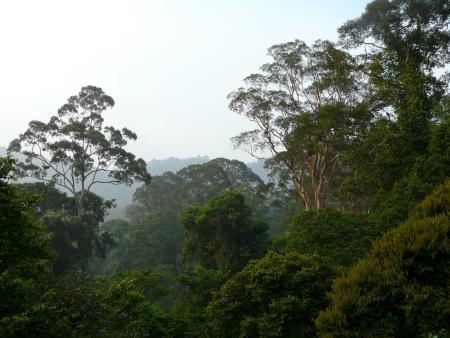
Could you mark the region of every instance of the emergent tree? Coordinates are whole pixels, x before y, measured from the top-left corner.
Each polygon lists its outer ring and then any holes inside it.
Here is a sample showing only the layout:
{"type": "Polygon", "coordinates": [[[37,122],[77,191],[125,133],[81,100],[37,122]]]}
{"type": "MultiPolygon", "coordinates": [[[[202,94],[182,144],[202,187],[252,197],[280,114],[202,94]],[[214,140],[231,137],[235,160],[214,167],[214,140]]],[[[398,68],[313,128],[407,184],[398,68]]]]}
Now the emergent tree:
{"type": "Polygon", "coordinates": [[[339,28],[341,39],[347,47],[364,48],[364,55],[370,80],[377,88],[376,93],[382,102],[384,110],[395,114],[399,129],[397,137],[403,144],[404,151],[399,161],[411,161],[411,156],[425,152],[430,138],[430,122],[434,117],[432,111],[442,98],[449,81],[448,73],[438,79],[436,70],[450,63],[449,49],[450,45],[450,7],[447,0],[374,0],[368,4],[364,13],[358,18],[349,21],[339,28]]]}
{"type": "Polygon", "coordinates": [[[356,62],[350,55],[336,48],[330,41],[317,41],[311,48],[301,41],[297,41],[272,46],[268,52],[274,61],[262,66],[260,74],[252,74],[245,79],[246,86],[229,95],[230,109],[244,115],[258,126],[256,130],[244,132],[233,138],[235,147],[240,147],[256,157],[260,152],[270,152],[272,162],[286,169],[306,209],[319,209],[325,205],[327,191],[334,179],[340,162],[346,149],[363,131],[370,116],[362,100],[364,90],[356,62]]]}
{"type": "Polygon", "coordinates": [[[18,163],[19,173],[25,176],[30,176],[46,182],[51,182],[60,187],[67,189],[75,197],[79,217],[84,216],[85,212],[84,202],[87,195],[95,184],[124,184],[131,185],[135,180],[147,182],[151,179],[143,159],[136,159],[135,155],[125,150],[128,140],[136,140],[136,134],[126,128],[119,130],[109,126],[104,127],[102,114],[106,109],[114,106],[114,100],[103,92],[102,88],[87,86],[82,88],[78,95],[70,97],[67,103],[60,108],[57,116],[52,116],[49,122],[33,121],[29,122],[29,128],[9,145],[9,152],[19,152],[26,156],[25,163],[18,163]]]}

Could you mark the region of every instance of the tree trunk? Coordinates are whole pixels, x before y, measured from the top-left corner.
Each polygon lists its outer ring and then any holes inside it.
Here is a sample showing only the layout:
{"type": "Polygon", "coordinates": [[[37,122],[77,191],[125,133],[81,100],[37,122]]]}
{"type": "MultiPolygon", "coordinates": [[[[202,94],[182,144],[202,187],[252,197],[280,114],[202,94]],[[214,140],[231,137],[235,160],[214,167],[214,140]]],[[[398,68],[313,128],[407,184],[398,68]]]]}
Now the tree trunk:
{"type": "Polygon", "coordinates": [[[309,195],[301,183],[300,184],[298,178],[294,177],[294,180],[293,180],[296,187],[299,195],[301,199],[302,200],[306,210],[310,210],[312,207],[311,208],[311,203],[309,195]]]}
{"type": "Polygon", "coordinates": [[[77,210],[78,215],[80,219],[84,216],[85,216],[84,201],[84,191],[80,191],[75,197],[76,204],[77,210]]]}

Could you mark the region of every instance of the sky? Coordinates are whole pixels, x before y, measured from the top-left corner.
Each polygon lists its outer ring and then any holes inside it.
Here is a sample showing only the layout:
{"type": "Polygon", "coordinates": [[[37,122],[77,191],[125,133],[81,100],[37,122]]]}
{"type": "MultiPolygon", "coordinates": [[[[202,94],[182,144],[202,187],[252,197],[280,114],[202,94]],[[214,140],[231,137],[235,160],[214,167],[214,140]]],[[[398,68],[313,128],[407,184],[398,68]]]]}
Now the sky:
{"type": "Polygon", "coordinates": [[[242,151],[233,149],[230,138],[255,127],[242,116],[228,110],[227,94],[241,87],[245,77],[258,71],[259,67],[269,60],[266,53],[271,45],[299,39],[311,43],[317,39],[337,40],[337,27],[346,21],[361,15],[368,1],[362,0],[221,0],[121,0],[56,0],[0,1],[0,145],[7,146],[10,141],[26,130],[28,122],[32,120],[48,121],[66,101],[69,96],[76,95],[84,85],[99,86],[116,101],[115,107],[105,112],[105,124],[120,128],[126,127],[138,133],[137,141],[130,143],[127,149],[146,160],[206,155],[211,158],[224,157],[250,161],[250,157],[242,151]]]}

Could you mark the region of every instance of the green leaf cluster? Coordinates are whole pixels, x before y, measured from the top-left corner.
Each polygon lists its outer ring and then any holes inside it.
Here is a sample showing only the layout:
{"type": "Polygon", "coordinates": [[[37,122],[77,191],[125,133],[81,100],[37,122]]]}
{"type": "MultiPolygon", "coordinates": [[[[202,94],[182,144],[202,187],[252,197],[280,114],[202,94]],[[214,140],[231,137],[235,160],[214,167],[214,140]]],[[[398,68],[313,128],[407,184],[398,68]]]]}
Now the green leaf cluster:
{"type": "Polygon", "coordinates": [[[244,196],[238,191],[229,191],[215,198],[207,205],[186,210],[182,216],[182,221],[185,231],[185,240],[183,250],[183,262],[187,268],[191,269],[197,265],[210,269],[216,269],[234,273],[240,270],[249,260],[259,257],[264,253],[264,249],[267,238],[267,224],[254,218],[251,208],[246,204],[244,196]]]}
{"type": "Polygon", "coordinates": [[[207,310],[209,321],[209,336],[216,337],[313,337],[316,332],[314,320],[320,310],[326,306],[326,294],[330,287],[330,283],[334,274],[331,268],[323,261],[316,256],[303,255],[297,252],[290,252],[283,254],[270,252],[265,256],[258,260],[251,261],[244,269],[228,280],[225,284],[215,295],[207,310]]]}
{"type": "Polygon", "coordinates": [[[450,271],[450,180],[444,185],[440,186],[415,209],[411,218],[400,226],[385,233],[381,239],[375,242],[373,249],[367,257],[361,260],[346,274],[335,281],[330,296],[331,303],[328,309],[318,317],[317,324],[323,337],[412,337],[431,332],[449,329],[450,309],[449,289],[450,271]]]}

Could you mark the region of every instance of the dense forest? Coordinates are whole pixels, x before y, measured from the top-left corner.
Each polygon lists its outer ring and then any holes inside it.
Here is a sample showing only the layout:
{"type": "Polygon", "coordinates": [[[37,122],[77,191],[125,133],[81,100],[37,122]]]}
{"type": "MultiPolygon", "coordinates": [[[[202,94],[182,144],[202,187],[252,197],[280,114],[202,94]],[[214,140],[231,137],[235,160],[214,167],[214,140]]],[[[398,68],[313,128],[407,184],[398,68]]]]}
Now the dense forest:
{"type": "Polygon", "coordinates": [[[196,164],[178,162],[172,171],[163,172],[126,150],[127,143],[138,138],[134,131],[104,125],[104,115],[116,102],[99,87],[86,86],[68,100],[48,122],[30,121],[28,128],[8,145],[8,156],[0,157],[0,337],[430,337],[450,337],[450,73],[450,3],[446,0],[373,0],[361,15],[338,28],[339,41],[318,40],[310,45],[298,40],[274,45],[268,49],[270,61],[244,79],[243,86],[228,94],[230,113],[239,113],[256,127],[232,138],[234,147],[264,160],[268,176],[261,177],[241,161],[200,157],[196,164]],[[131,186],[137,189],[121,218],[106,218],[117,202],[98,193],[110,186],[131,186]]]}

